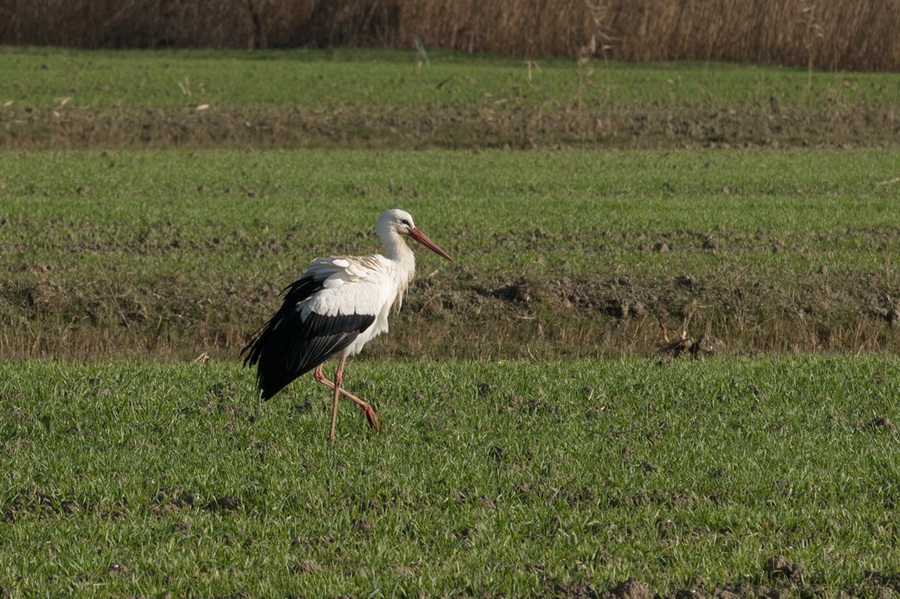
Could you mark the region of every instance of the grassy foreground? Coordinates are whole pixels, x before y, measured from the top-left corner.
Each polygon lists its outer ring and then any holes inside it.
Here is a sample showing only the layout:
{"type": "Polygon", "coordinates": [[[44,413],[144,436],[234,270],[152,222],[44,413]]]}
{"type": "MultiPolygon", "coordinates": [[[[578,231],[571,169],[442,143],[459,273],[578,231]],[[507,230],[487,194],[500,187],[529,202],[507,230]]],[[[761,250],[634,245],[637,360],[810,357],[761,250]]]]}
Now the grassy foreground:
{"type": "Polygon", "coordinates": [[[157,596],[164,594],[271,596],[523,596],[586,597],[633,577],[657,593],[671,594],[680,589],[748,593],[773,586],[791,594],[876,594],[900,586],[900,462],[898,458],[900,367],[897,358],[804,358],[656,362],[651,360],[419,364],[354,362],[349,372],[350,387],[373,402],[386,427],[379,432],[368,431],[354,405],[341,404],[338,442],[327,445],[326,392],[307,379],[264,405],[252,397],[252,374],[231,364],[160,365],[134,362],[90,364],[26,361],[0,361],[0,481],[0,590],[4,596],[157,596]],[[789,567],[767,575],[766,562],[782,555],[789,567]]]}

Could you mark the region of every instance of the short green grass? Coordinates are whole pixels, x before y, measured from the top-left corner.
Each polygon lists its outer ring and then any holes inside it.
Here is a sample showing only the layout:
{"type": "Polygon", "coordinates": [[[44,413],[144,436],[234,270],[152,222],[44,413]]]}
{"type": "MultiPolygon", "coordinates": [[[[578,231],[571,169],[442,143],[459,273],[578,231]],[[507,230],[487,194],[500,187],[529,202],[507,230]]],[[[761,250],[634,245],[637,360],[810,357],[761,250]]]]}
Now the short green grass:
{"type": "Polygon", "coordinates": [[[116,108],[178,108],[209,104],[212,109],[296,106],[333,108],[353,105],[426,107],[431,104],[495,106],[506,102],[552,108],[579,101],[620,106],[750,106],[762,103],[809,107],[809,103],[824,106],[861,102],[891,104],[898,90],[896,78],[889,74],[861,73],[815,73],[812,88],[805,69],[717,63],[627,63],[594,61],[580,68],[573,60],[545,59],[535,61],[493,56],[473,56],[443,51],[430,51],[430,67],[419,64],[415,51],[336,49],[244,52],[191,50],[149,51],[96,51],[1,47],[0,105],[11,100],[14,106],[59,107],[64,97],[70,107],[85,106],[116,108]]]}
{"type": "MultiPolygon", "coordinates": [[[[497,151],[183,150],[2,151],[0,159],[0,421],[0,596],[334,596],[583,596],[634,576],[664,595],[683,588],[770,584],[763,563],[776,554],[803,563],[809,574],[789,593],[857,593],[867,579],[898,580],[898,397],[900,370],[884,309],[898,297],[897,150],[497,151]],[[537,300],[523,321],[466,304],[516,280],[552,289],[578,281],[655,281],[665,295],[679,276],[714,284],[731,281],[749,298],[773,286],[800,299],[787,304],[810,327],[835,325],[834,315],[804,296],[836,288],[874,300],[846,322],[859,328],[843,351],[871,349],[859,337],[882,335],[881,356],[736,358],[662,363],[650,359],[526,362],[473,359],[517,355],[501,342],[496,322],[549,335],[571,326],[537,355],[600,355],[602,334],[628,327],[596,309],[582,315],[537,300]],[[420,282],[387,340],[408,347],[406,355],[470,356],[469,361],[351,361],[349,387],[373,403],[385,428],[370,432],[354,405],[341,404],[337,444],[326,444],[328,393],[306,377],[265,405],[253,397],[253,374],[226,360],[277,304],[276,294],[314,255],[377,251],[374,219],[388,207],[403,207],[457,262],[420,254],[420,282]],[[201,364],[21,361],[10,356],[191,358],[208,349],[215,359],[201,364]],[[458,303],[445,311],[425,309],[441,293],[458,303]],[[442,344],[412,345],[437,329],[442,344]],[[570,346],[582,328],[592,343],[570,346]]],[[[725,110],[828,115],[891,105],[898,87],[893,75],[821,74],[751,65],[538,62],[431,52],[431,67],[416,64],[414,53],[352,50],[269,52],[122,52],[0,49],[0,111],[11,127],[34,112],[54,127],[55,112],[78,111],[113,118],[135,111],[155,115],[193,111],[340,111],[365,106],[411,109],[424,118],[435,108],[565,115],[576,103],[596,112],[725,110]]],[[[764,324],[793,318],[777,305],[757,307],[764,324]]],[[[695,326],[717,321],[709,306],[691,305],[695,326]]],[[[390,347],[382,340],[366,349],[369,356],[390,347]]]]}
{"type": "Polygon", "coordinates": [[[461,259],[452,269],[482,273],[499,271],[613,274],[624,267],[633,272],[694,271],[736,265],[762,269],[891,268],[900,257],[896,244],[885,245],[883,236],[900,229],[900,215],[894,208],[898,152],[881,150],[827,151],[631,151],[480,152],[254,151],[7,152],[0,192],[6,219],[0,237],[11,255],[69,268],[87,258],[93,267],[145,259],[180,267],[219,265],[235,273],[262,268],[273,273],[272,264],[246,258],[247,244],[287,246],[290,250],[272,257],[277,267],[302,268],[315,252],[366,252],[378,248],[373,224],[382,210],[399,206],[412,212],[424,230],[461,259]],[[741,236],[747,245],[738,254],[707,252],[662,253],[638,246],[672,236],[710,233],[718,228],[741,236]],[[149,258],[125,251],[127,243],[149,246],[175,239],[182,241],[149,258]],[[70,256],[60,252],[83,243],[84,255],[70,256]],[[772,239],[784,245],[782,253],[772,252],[772,239]],[[547,238],[533,239],[537,229],[547,238]],[[198,255],[197,246],[212,250],[198,255]]]}
{"type": "Polygon", "coordinates": [[[895,577],[900,560],[898,423],[900,364],[896,358],[799,358],[658,362],[645,360],[532,363],[350,363],[349,387],[373,402],[384,427],[371,432],[353,404],[341,403],[337,443],[327,444],[327,391],[306,377],[266,404],[252,397],[253,374],[230,363],[163,365],[134,362],[86,364],[8,361],[0,363],[0,477],[0,586],[7,596],[90,596],[226,595],[243,591],[252,596],[485,596],[557,593],[566,585],[587,584],[601,590],[633,576],[661,594],[694,585],[698,576],[711,587],[767,583],[763,563],[776,554],[803,563],[809,573],[803,584],[831,596],[864,581],[873,572],[895,577]]]}

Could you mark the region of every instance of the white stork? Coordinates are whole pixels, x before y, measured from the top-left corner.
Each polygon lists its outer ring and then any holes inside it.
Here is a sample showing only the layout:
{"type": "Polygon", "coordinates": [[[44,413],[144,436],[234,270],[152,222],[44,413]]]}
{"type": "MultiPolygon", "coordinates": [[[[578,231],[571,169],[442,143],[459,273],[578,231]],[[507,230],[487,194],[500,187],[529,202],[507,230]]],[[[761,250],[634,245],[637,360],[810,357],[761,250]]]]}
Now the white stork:
{"type": "Polygon", "coordinates": [[[410,214],[394,208],[383,213],[378,220],[377,231],[387,255],[351,256],[336,256],[314,259],[299,280],[286,287],[283,305],[267,323],[256,332],[241,354],[246,353],[244,366],[257,365],[257,384],[259,396],[267,400],[299,376],[314,369],[314,379],[334,390],[329,440],[335,440],[338,397],[344,395],[362,407],[370,425],[377,429],[378,421],[370,405],[342,388],[343,367],[347,357],[358,353],[369,340],[388,330],[388,314],[393,306],[399,308],[415,270],[415,256],[402,238],[405,234],[449,261],[453,259],[416,227],[410,214]],[[323,361],[334,355],[340,355],[333,383],[322,374],[323,361]]]}

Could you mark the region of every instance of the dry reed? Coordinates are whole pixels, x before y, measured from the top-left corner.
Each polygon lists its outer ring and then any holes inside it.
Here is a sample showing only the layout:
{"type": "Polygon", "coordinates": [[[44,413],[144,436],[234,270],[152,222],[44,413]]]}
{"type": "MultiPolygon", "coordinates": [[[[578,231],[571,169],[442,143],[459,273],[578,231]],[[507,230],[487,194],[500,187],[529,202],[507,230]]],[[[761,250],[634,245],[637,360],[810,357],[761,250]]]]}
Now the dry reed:
{"type": "Polygon", "coordinates": [[[410,48],[416,43],[466,52],[493,53],[530,57],[582,55],[584,48],[594,46],[595,56],[625,60],[728,60],[798,65],[816,69],[900,71],[900,0],[610,0],[602,2],[581,0],[243,0],[0,0],[0,44],[26,44],[89,47],[184,47],[253,48],[359,46],[410,48]]]}

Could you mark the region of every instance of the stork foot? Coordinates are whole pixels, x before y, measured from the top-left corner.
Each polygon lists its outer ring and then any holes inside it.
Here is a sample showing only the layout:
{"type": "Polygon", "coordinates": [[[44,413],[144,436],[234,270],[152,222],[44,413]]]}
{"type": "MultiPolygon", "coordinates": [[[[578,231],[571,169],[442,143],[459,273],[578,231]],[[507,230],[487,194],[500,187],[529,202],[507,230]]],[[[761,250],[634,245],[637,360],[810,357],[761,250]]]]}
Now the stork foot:
{"type": "Polygon", "coordinates": [[[381,429],[374,411],[368,403],[362,405],[365,415],[365,416],[368,421],[371,428],[376,430],[381,429]]]}

